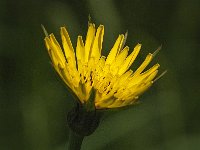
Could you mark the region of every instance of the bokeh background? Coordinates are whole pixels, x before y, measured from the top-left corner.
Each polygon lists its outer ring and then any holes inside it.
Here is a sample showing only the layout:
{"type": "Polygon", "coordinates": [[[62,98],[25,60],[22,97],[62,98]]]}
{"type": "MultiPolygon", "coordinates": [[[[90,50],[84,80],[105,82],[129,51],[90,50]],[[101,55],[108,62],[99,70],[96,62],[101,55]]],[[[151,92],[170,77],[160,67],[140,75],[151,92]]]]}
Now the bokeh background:
{"type": "Polygon", "coordinates": [[[178,150],[200,150],[200,89],[199,82],[200,64],[199,60],[200,48],[200,0],[194,0],[115,0],[42,0],[38,1],[20,0],[1,0],[0,3],[0,150],[62,150],[68,138],[68,127],[66,123],[66,113],[76,104],[51,66],[43,41],[44,37],[40,24],[44,24],[49,33],[53,32],[59,40],[59,26],[65,26],[68,28],[72,42],[76,47],[76,39],[79,34],[86,35],[88,17],[89,13],[96,25],[105,24],[105,33],[103,47],[103,54],[107,55],[119,33],[125,33],[128,29],[128,36],[127,43],[132,49],[138,42],[143,44],[142,50],[132,68],[136,68],[149,52],[154,52],[162,43],[162,49],[156,57],[151,65],[157,62],[161,64],[161,72],[167,69],[168,73],[156,83],[150,90],[140,97],[140,104],[124,110],[107,112],[103,118],[99,127],[93,135],[85,138],[82,148],[84,150],[178,150]]]}

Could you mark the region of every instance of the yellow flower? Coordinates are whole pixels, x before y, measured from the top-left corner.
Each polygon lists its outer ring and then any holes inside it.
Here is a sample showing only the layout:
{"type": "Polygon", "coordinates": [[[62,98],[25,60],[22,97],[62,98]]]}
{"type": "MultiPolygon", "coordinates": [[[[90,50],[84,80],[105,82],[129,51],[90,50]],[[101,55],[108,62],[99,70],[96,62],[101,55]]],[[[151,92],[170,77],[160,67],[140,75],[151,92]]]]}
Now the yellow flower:
{"type": "Polygon", "coordinates": [[[49,35],[46,34],[45,40],[45,44],[47,49],[53,65],[56,71],[65,83],[71,90],[82,104],[86,103],[90,100],[92,95],[96,110],[97,109],[114,108],[121,107],[133,104],[137,101],[138,97],[152,85],[158,72],[159,64],[156,64],[145,72],[144,70],[151,61],[157,52],[157,51],[152,54],[150,52],[146,57],[146,58],[136,71],[129,69],[132,64],[136,58],[141,48],[141,44],[137,44],[134,48],[132,52],[128,55],[129,47],[127,46],[124,47],[127,35],[120,34],[117,39],[112,49],[107,57],[101,55],[103,38],[104,34],[104,26],[100,25],[96,31],[95,24],[89,22],[87,34],[85,42],[83,42],[82,36],[78,36],[76,48],[76,53],[73,47],[68,33],[65,27],[61,27],[60,31],[62,42],[62,48],[57,41],[53,33],[49,35]]]}

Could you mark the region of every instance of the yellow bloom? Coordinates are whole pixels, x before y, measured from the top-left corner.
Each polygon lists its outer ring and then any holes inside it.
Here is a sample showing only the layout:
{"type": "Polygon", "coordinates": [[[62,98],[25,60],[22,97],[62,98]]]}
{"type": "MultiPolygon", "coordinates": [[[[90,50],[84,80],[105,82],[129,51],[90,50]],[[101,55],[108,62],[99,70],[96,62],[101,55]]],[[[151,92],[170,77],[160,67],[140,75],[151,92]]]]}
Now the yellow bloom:
{"type": "Polygon", "coordinates": [[[141,48],[141,44],[137,44],[131,53],[128,56],[129,46],[124,47],[126,35],[120,34],[117,39],[107,58],[101,55],[103,38],[104,34],[104,26],[100,25],[96,31],[95,24],[89,22],[87,34],[85,42],[83,42],[82,36],[78,36],[77,40],[76,53],[73,47],[68,33],[65,27],[61,27],[60,31],[62,42],[62,49],[53,34],[47,35],[44,40],[50,57],[53,65],[55,69],[65,83],[73,92],[77,97],[82,104],[87,103],[91,95],[93,95],[94,103],[96,109],[115,108],[130,105],[136,102],[139,96],[150,87],[153,83],[156,76],[158,72],[159,64],[156,64],[145,72],[144,70],[154,57],[156,52],[152,54],[150,52],[146,57],[146,58],[136,71],[133,71],[129,69],[132,64],[136,58],[141,48]]]}

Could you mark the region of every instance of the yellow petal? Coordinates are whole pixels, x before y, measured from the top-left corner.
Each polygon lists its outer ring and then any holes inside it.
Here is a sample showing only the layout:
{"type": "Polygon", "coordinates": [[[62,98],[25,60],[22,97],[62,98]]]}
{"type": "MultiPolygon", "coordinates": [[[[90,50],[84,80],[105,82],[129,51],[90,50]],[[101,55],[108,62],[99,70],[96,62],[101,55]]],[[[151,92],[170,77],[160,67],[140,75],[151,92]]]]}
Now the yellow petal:
{"type": "Polygon", "coordinates": [[[62,79],[67,85],[69,87],[73,90],[73,87],[70,80],[70,76],[68,70],[67,71],[65,66],[63,69],[60,65],[61,64],[58,64],[57,71],[60,76],[62,79]]]}
{"type": "Polygon", "coordinates": [[[122,34],[120,35],[119,35],[115,43],[108,56],[106,60],[106,64],[111,64],[115,59],[117,55],[121,49],[122,43],[123,45],[124,35],[122,34]]]}
{"type": "Polygon", "coordinates": [[[102,46],[104,31],[104,26],[102,25],[100,25],[97,30],[97,31],[94,41],[91,53],[91,57],[94,57],[96,62],[98,59],[99,61],[99,59],[101,55],[102,46]]]}
{"type": "Polygon", "coordinates": [[[118,74],[119,70],[121,67],[121,66],[124,62],[128,54],[129,48],[127,45],[119,54],[119,55],[116,56],[116,58],[111,65],[110,70],[113,75],[114,75],[118,74]]]}
{"type": "Polygon", "coordinates": [[[84,57],[85,49],[84,44],[82,38],[82,36],[78,36],[77,42],[76,53],[77,62],[79,74],[82,74],[83,73],[83,69],[82,71],[84,63],[85,59],[84,57]]]}
{"type": "Polygon", "coordinates": [[[124,62],[128,54],[129,48],[127,45],[119,54],[116,58],[114,65],[113,63],[112,65],[119,66],[124,62]]]}
{"type": "Polygon", "coordinates": [[[116,108],[124,106],[123,105],[123,100],[119,99],[116,99],[112,104],[107,106],[106,108],[116,108]]]}
{"type": "Polygon", "coordinates": [[[141,73],[151,61],[153,57],[153,56],[150,52],[150,55],[149,53],[143,62],[137,70],[135,71],[133,76],[135,76],[135,77],[141,73]]]}
{"type": "Polygon", "coordinates": [[[134,95],[140,96],[142,94],[154,83],[151,81],[149,82],[148,82],[142,86],[141,86],[135,90],[134,95]]]}
{"type": "Polygon", "coordinates": [[[131,75],[133,72],[134,71],[130,70],[128,71],[124,74],[118,78],[118,79],[113,86],[113,88],[117,89],[118,88],[123,87],[121,86],[126,85],[126,82],[129,82],[129,79],[128,79],[131,75]]]}
{"type": "Polygon", "coordinates": [[[75,56],[73,47],[68,33],[65,27],[61,27],[60,32],[61,33],[61,37],[62,41],[65,54],[65,56],[68,60],[69,58],[68,63],[74,67],[76,66],[75,56]]]}
{"type": "Polygon", "coordinates": [[[141,84],[140,83],[145,81],[143,80],[145,80],[154,72],[158,69],[160,65],[158,64],[155,65],[148,70],[141,74],[137,76],[134,75],[131,79],[128,85],[127,86],[128,88],[137,84],[141,84]]]}
{"type": "Polygon", "coordinates": [[[124,63],[120,69],[118,73],[120,75],[124,73],[124,72],[128,70],[128,69],[132,64],[136,58],[141,48],[141,44],[137,44],[134,49],[132,53],[127,57],[124,63]]]}
{"type": "Polygon", "coordinates": [[[65,65],[66,60],[65,59],[61,48],[59,44],[55,38],[53,34],[50,35],[50,39],[47,37],[45,37],[45,40],[47,44],[45,45],[48,45],[50,50],[51,50],[52,53],[60,64],[61,64],[62,67],[66,66],[65,65]]]}
{"type": "Polygon", "coordinates": [[[88,62],[89,57],[91,50],[95,35],[95,25],[91,23],[89,23],[88,32],[87,33],[85,45],[85,62],[88,62]]]}
{"type": "Polygon", "coordinates": [[[107,107],[111,105],[115,102],[116,98],[112,97],[113,98],[105,99],[102,101],[95,101],[95,104],[96,108],[101,108],[99,109],[107,108],[109,108],[107,107]]]}
{"type": "Polygon", "coordinates": [[[155,71],[148,76],[148,78],[143,82],[146,83],[152,81],[154,79],[158,72],[158,70],[155,71]]]}

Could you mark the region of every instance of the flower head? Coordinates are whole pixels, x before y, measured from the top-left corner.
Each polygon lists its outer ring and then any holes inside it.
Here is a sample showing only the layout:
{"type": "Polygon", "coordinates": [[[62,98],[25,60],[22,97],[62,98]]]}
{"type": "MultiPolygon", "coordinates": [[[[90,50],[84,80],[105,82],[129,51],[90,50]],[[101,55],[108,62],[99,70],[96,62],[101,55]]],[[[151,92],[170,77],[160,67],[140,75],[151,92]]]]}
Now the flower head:
{"type": "Polygon", "coordinates": [[[77,41],[76,49],[74,50],[68,33],[65,27],[61,27],[60,31],[62,42],[62,48],[56,39],[53,33],[45,36],[45,43],[54,68],[59,75],[65,83],[71,90],[76,96],[80,102],[84,105],[92,98],[96,109],[114,108],[121,107],[129,105],[134,104],[140,95],[148,89],[153,83],[156,76],[158,72],[159,64],[156,64],[149,69],[144,71],[147,66],[151,61],[155,55],[156,52],[152,54],[150,52],[146,57],[146,58],[140,66],[134,71],[131,70],[130,67],[135,60],[141,48],[141,44],[137,44],[134,48],[132,52],[128,55],[129,47],[127,46],[124,47],[127,35],[120,34],[117,39],[109,53],[107,57],[101,55],[104,32],[104,26],[100,25],[96,30],[95,24],[89,22],[87,34],[85,42],[83,41],[82,36],[78,36],[77,41]]]}

